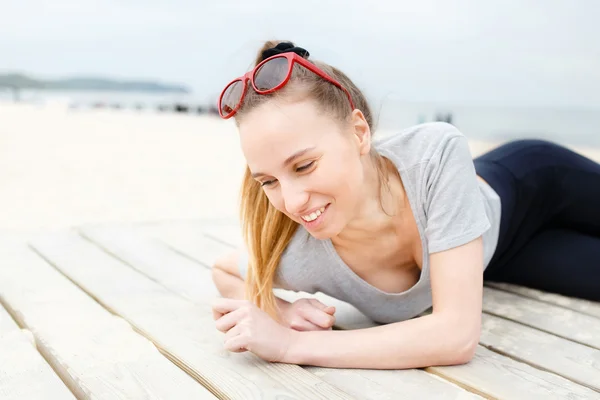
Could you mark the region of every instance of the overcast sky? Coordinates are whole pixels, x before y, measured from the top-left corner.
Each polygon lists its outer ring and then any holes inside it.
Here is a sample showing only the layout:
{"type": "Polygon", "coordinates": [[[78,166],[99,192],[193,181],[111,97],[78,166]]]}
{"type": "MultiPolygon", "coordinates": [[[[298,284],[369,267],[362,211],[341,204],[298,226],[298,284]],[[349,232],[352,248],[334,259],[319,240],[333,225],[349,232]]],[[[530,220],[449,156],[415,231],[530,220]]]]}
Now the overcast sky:
{"type": "Polygon", "coordinates": [[[263,0],[56,0],[0,0],[0,72],[19,71],[43,77],[59,77],[71,75],[97,75],[128,79],[147,78],[189,85],[198,96],[213,96],[232,78],[246,71],[263,40],[273,38],[290,39],[310,51],[312,56],[342,68],[370,96],[378,101],[388,98],[416,101],[445,101],[471,103],[519,104],[546,106],[600,107],[600,0],[416,0],[412,1],[324,0],[285,1],[263,0]]]}

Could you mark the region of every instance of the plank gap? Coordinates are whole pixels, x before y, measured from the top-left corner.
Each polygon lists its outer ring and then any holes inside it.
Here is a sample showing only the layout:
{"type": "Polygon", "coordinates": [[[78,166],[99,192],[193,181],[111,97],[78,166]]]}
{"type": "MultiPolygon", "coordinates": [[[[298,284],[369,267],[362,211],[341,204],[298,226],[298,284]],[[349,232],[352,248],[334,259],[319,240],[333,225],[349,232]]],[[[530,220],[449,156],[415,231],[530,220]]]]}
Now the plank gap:
{"type": "Polygon", "coordinates": [[[600,390],[594,387],[589,385],[583,381],[577,380],[564,375],[557,371],[549,369],[520,357],[511,355],[509,352],[506,352],[498,348],[493,345],[488,345],[481,343],[479,344],[489,350],[506,357],[514,360],[528,365],[541,371],[547,372],[559,376],[572,382],[586,387],[596,392],[600,393],[600,390]]]}
{"type": "Polygon", "coordinates": [[[205,232],[204,235],[209,238],[216,241],[233,249],[235,249],[238,247],[233,244],[222,239],[207,232],[205,232]]]}
{"type": "Polygon", "coordinates": [[[0,306],[2,306],[21,330],[25,329],[30,333],[34,340],[33,347],[41,356],[69,391],[78,399],[85,399],[86,397],[68,375],[65,375],[63,370],[55,363],[53,358],[43,344],[35,334],[31,327],[27,326],[24,322],[18,315],[18,314],[8,303],[0,293],[0,306]]]}
{"type": "Polygon", "coordinates": [[[182,256],[197,264],[201,267],[212,271],[212,267],[190,255],[180,250],[166,242],[163,239],[157,238],[155,240],[161,243],[165,247],[181,256],[182,256]]]}
{"type": "Polygon", "coordinates": [[[468,384],[457,379],[454,379],[444,374],[433,367],[427,367],[422,370],[441,379],[449,382],[469,392],[487,399],[493,400],[497,400],[497,398],[489,395],[483,391],[477,389],[474,385],[472,386],[468,384]]]}

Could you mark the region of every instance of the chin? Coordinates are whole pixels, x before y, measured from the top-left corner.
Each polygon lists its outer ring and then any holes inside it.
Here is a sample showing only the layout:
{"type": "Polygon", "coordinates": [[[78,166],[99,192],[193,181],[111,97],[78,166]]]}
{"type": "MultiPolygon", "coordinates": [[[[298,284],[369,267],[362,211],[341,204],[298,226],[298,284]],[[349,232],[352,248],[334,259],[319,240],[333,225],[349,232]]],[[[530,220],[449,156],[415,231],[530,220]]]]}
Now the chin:
{"type": "Polygon", "coordinates": [[[326,231],[312,231],[307,229],[307,232],[316,239],[323,240],[329,239],[335,236],[326,231]]]}
{"type": "Polygon", "coordinates": [[[343,230],[343,226],[339,226],[330,223],[325,226],[321,227],[321,229],[309,229],[304,226],[307,232],[312,236],[317,239],[322,240],[330,239],[336,236],[343,230]]]}

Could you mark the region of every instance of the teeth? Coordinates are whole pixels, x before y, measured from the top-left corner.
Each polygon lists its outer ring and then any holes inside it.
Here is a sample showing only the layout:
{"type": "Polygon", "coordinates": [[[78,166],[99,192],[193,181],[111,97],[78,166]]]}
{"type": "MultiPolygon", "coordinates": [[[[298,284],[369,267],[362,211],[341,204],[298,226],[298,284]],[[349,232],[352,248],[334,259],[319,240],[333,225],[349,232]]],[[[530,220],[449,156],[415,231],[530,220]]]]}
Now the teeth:
{"type": "Polygon", "coordinates": [[[308,215],[300,217],[305,221],[308,222],[310,222],[316,219],[317,218],[324,212],[325,208],[326,207],[322,207],[322,208],[308,215]]]}

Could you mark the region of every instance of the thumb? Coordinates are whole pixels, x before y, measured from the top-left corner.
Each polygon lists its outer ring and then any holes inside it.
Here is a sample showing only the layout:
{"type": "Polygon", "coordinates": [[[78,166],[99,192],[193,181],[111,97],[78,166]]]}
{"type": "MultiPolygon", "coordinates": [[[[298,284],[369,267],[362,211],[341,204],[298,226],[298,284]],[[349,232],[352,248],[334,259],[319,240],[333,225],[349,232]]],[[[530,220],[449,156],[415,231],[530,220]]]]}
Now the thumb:
{"type": "Polygon", "coordinates": [[[322,310],[325,312],[331,315],[333,315],[335,313],[336,309],[334,306],[329,306],[322,310]]]}

